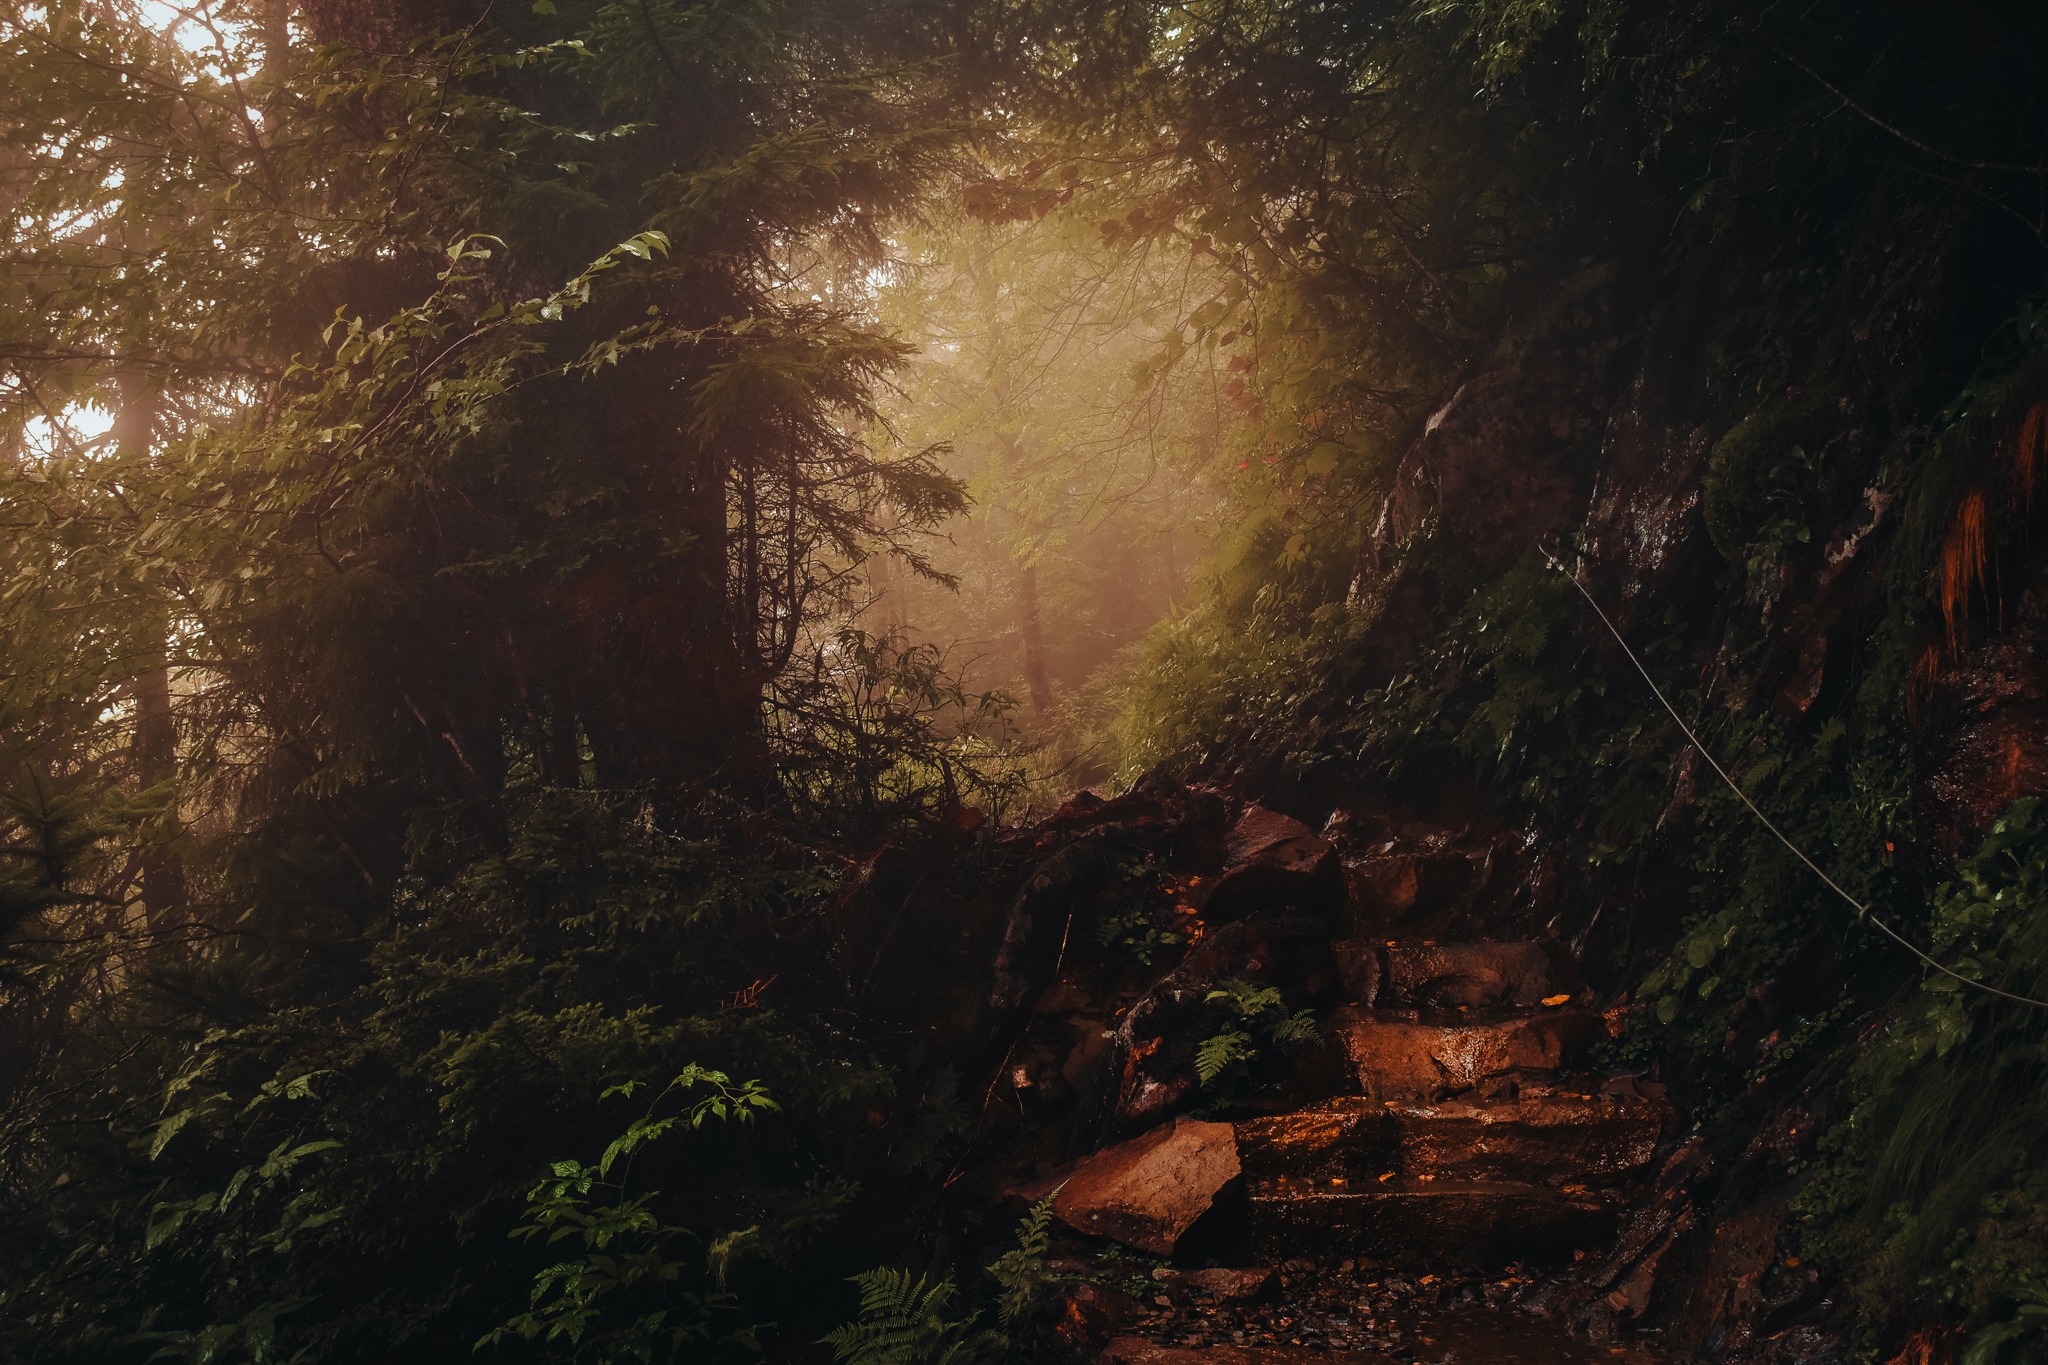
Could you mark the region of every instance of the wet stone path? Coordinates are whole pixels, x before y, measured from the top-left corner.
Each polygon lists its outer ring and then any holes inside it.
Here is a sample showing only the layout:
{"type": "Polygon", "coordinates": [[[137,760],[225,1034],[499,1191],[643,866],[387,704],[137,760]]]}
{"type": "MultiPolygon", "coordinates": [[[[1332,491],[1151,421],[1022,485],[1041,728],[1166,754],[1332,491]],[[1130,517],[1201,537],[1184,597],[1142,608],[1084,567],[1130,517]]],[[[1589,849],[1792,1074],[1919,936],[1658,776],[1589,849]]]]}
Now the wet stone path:
{"type": "Polygon", "coordinates": [[[1542,1286],[1512,1269],[1489,1276],[1402,1271],[1344,1260],[1333,1264],[1292,1260],[1278,1270],[1183,1270],[1104,1266],[1089,1277],[1094,1287],[1069,1311],[1095,1318],[1094,1332],[1114,1324],[1114,1338],[1095,1357],[1106,1365],[1393,1365],[1654,1365],[1660,1359],[1648,1339],[1588,1343],[1527,1306],[1542,1286]]]}

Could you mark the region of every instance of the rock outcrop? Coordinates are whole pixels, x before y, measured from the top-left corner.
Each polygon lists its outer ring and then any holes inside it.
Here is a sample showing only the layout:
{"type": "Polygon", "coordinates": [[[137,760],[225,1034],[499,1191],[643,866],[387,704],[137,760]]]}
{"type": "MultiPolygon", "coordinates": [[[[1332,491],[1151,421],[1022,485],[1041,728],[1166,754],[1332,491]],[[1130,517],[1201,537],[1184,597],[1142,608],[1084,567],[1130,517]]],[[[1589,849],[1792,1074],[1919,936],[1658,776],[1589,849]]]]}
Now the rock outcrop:
{"type": "MultiPolygon", "coordinates": [[[[1048,1195],[1069,1256],[1114,1245],[1174,1261],[1140,1286],[1116,1274],[1073,1277],[1059,1302],[1057,1336],[1077,1358],[1122,1340],[1105,1359],[1164,1359],[1186,1347],[1141,1326],[1185,1312],[1262,1320],[1342,1265],[1376,1266],[1396,1284],[1481,1276],[1612,1342],[1653,1324],[1733,1342],[1791,1321],[1813,1281],[1790,1270],[1770,1210],[1715,1225],[1698,1213],[1700,1182],[1716,1169],[1695,1143],[1679,1145],[1680,1115],[1655,1079],[1597,1064],[1632,1013],[1585,982],[1570,943],[1485,932],[1540,908],[1547,865],[1502,830],[1439,830],[1385,811],[1343,810],[1323,826],[1157,780],[1119,801],[1077,799],[1024,840],[999,914],[991,1017],[1014,1019],[978,1123],[1015,1209],[1048,1195]],[[1203,1069],[1205,1051],[1225,1033],[1257,1061],[1233,1081],[1203,1069]]],[[[1202,1336],[1203,1359],[1221,1359],[1226,1337],[1202,1336]]]]}
{"type": "Polygon", "coordinates": [[[1135,1139],[1093,1154],[1069,1170],[1040,1183],[1053,1189],[1052,1213],[1064,1225],[1086,1235],[1108,1238],[1156,1255],[1170,1255],[1181,1239],[1213,1205],[1218,1194],[1241,1174],[1232,1125],[1179,1119],[1135,1139]]]}

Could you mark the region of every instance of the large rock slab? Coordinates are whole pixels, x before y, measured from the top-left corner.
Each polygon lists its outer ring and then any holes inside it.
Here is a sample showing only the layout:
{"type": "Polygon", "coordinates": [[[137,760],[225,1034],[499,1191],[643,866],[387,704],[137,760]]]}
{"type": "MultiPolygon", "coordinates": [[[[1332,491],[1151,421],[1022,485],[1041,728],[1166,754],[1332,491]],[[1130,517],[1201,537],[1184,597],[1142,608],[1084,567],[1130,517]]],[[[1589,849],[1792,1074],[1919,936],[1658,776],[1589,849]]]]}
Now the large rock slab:
{"type": "Polygon", "coordinates": [[[1432,1103],[1405,1103],[1387,1111],[1396,1131],[1401,1174],[1488,1181],[1546,1181],[1552,1183],[1611,1184],[1644,1173],[1652,1162],[1672,1111],[1665,1102],[1627,1094],[1525,1093],[1515,1100],[1477,1103],[1461,1099],[1432,1103]]]}
{"type": "Polygon", "coordinates": [[[1632,1094],[1589,1095],[1530,1089],[1513,1099],[1394,1102],[1347,1096],[1296,1112],[1241,1121],[1237,1126],[1239,1158],[1248,1179],[1260,1183],[1283,1177],[1293,1182],[1376,1181],[1382,1176],[1497,1182],[1614,1185],[1643,1174],[1655,1156],[1659,1141],[1673,1117],[1665,1100],[1632,1094]]]}
{"type": "Polygon", "coordinates": [[[1383,1003],[1480,1008],[1503,1005],[1533,1008],[1552,993],[1552,976],[1548,956],[1539,944],[1531,942],[1470,942],[1449,944],[1392,944],[1384,950],[1385,967],[1378,998],[1383,1003]]]}
{"type": "Polygon", "coordinates": [[[1618,1208],[1597,1194],[1514,1182],[1458,1182],[1417,1180],[1370,1182],[1369,1188],[1352,1181],[1314,1183],[1280,1180],[1261,1182],[1251,1190],[1249,1201],[1253,1248],[1267,1255],[1300,1255],[1307,1251],[1367,1257],[1399,1264],[1497,1265],[1511,1261],[1551,1259],[1607,1243],[1616,1232],[1618,1208]]]}
{"type": "Polygon", "coordinates": [[[1488,1078],[1512,1073],[1553,1074],[1579,1060],[1606,1032],[1600,1017],[1568,1009],[1489,1022],[1443,1024],[1345,1009],[1333,1016],[1329,1032],[1340,1042],[1361,1088],[1367,1095],[1382,1098],[1434,1097],[1442,1088],[1461,1089],[1475,1086],[1488,1078]]]}
{"type": "Polygon", "coordinates": [[[1183,1118],[1085,1158],[1064,1175],[1045,1183],[1060,1185],[1052,1210],[1058,1221],[1081,1234],[1108,1238],[1157,1255],[1168,1255],[1188,1229],[1212,1206],[1218,1194],[1241,1173],[1232,1125],[1183,1118]]]}

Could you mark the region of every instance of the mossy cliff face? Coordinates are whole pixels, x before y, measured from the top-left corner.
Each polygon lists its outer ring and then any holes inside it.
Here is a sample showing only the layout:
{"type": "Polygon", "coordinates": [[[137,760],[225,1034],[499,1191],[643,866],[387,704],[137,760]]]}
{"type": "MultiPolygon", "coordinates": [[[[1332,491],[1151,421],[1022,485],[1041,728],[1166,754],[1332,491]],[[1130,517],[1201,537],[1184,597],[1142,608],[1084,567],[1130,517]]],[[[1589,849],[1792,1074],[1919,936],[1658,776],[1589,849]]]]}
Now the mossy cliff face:
{"type": "Polygon", "coordinates": [[[1613,345],[1606,390],[1561,413],[1558,388],[1525,389],[1563,347],[1533,323],[1461,389],[1405,455],[1363,549],[1352,597],[1263,642],[1305,680],[1284,724],[1257,727],[1207,765],[1306,815],[1373,808],[1388,835],[1354,864],[1387,901],[1428,910],[1410,929],[1551,942],[1632,1015],[1616,1058],[1669,1081],[1695,1124],[1605,1259],[1561,1300],[1588,1327],[1657,1326],[1715,1358],[1818,1345],[1799,1324],[1826,1324],[1858,1352],[1889,1354],[1907,1338],[1954,1346],[2025,1340],[2048,1262],[2040,1249],[2042,1011],[1990,997],[1928,972],[1865,924],[1742,805],[1681,733],[1566,574],[1574,576],[1744,791],[1851,895],[1965,975],[2040,995],[2048,911],[2035,876],[2043,840],[2030,798],[2048,788],[2048,720],[2031,443],[2041,414],[2036,352],[2023,352],[1920,427],[1887,426],[1855,386],[1793,387],[1734,420],[1716,415],[1704,368],[1672,364],[1665,337],[1613,345]],[[1416,895],[1433,878],[1457,894],[1416,895]]]}

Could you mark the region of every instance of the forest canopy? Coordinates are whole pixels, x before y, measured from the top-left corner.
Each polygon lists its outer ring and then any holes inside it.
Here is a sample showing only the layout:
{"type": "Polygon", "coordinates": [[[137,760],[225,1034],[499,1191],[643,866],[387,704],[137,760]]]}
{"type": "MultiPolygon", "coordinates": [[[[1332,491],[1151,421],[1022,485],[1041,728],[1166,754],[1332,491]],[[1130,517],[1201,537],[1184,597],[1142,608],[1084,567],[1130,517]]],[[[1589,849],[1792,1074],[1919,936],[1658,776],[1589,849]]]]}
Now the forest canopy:
{"type": "MultiPolygon", "coordinates": [[[[2048,1321],[2042,1018],[1953,981],[2040,995],[2048,965],[2039,469],[2048,441],[2048,16],[2031,6],[1391,0],[0,0],[0,1362],[1049,1358],[1045,1226],[969,1193],[1016,1134],[989,1114],[1073,941],[1137,981],[1195,943],[1161,853],[1069,834],[1088,803],[1181,788],[1287,809],[1343,842],[1346,812],[1494,838],[1520,879],[1478,931],[1556,944],[1619,1019],[1608,1060],[1673,1087],[1702,1143],[1806,1106],[1782,1255],[1822,1268],[1844,1348],[1882,1359],[1916,1333],[2013,1361],[2048,1321]],[[1954,970],[1944,979],[1864,930],[1799,862],[1800,853],[1954,970]],[[1639,658],[1738,776],[1724,790],[1635,679],[1639,658]],[[1046,954],[1047,896],[1080,885],[1046,954]],[[1768,806],[1796,849],[1742,811],[1768,806]]],[[[1211,996],[1204,1115],[1253,1113],[1329,1002],[1228,980],[1211,996]]],[[[1751,1196],[1735,1178],[1699,1197],[1704,1221],[1751,1196]]]]}

